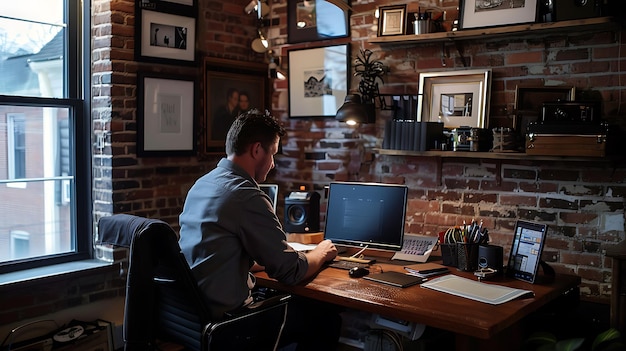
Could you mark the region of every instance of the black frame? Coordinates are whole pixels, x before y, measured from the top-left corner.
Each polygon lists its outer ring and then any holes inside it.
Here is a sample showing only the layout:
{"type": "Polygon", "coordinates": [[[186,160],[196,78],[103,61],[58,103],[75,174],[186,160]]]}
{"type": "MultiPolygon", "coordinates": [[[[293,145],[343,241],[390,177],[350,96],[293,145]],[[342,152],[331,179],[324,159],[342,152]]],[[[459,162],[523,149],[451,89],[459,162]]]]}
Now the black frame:
{"type": "Polygon", "coordinates": [[[482,28],[498,26],[505,26],[526,23],[533,23],[537,22],[538,16],[538,12],[540,0],[524,0],[524,6],[510,8],[504,7],[499,9],[490,5],[490,7],[472,11],[465,11],[468,6],[471,8],[472,4],[476,7],[476,2],[481,0],[459,0],[459,30],[465,29],[482,28]],[[524,15],[528,15],[525,11],[532,11],[533,18],[525,18],[524,15]],[[495,11],[501,11],[497,13],[491,13],[481,14],[482,11],[495,11]],[[470,22],[469,17],[474,17],[470,22]]]}
{"type": "Polygon", "coordinates": [[[257,108],[261,110],[271,110],[270,101],[270,86],[268,74],[267,65],[260,63],[248,62],[244,65],[239,61],[208,57],[205,57],[203,68],[204,90],[203,136],[204,143],[204,153],[209,154],[223,154],[225,150],[225,133],[223,139],[214,138],[212,127],[217,101],[223,102],[226,94],[229,88],[237,88],[239,91],[243,85],[246,89],[252,102],[256,101],[256,104],[250,106],[250,108],[257,108]]]}
{"type": "Polygon", "coordinates": [[[158,63],[193,66],[197,63],[197,54],[195,50],[195,43],[197,36],[197,0],[193,0],[195,5],[191,6],[182,5],[164,1],[157,1],[153,0],[145,4],[143,0],[138,0],[136,5],[135,28],[135,60],[142,62],[158,63]],[[157,20],[165,21],[169,19],[170,23],[157,23],[166,28],[173,27],[174,46],[180,32],[184,39],[185,45],[184,50],[169,46],[169,39],[166,35],[162,40],[167,40],[167,46],[162,48],[162,45],[157,45],[152,43],[152,33],[144,33],[144,16],[161,17],[157,20]]]}
{"type": "Polygon", "coordinates": [[[386,36],[405,35],[407,31],[407,4],[402,4],[400,5],[383,6],[379,8],[378,29],[377,35],[380,37],[382,36],[386,36]],[[385,20],[385,13],[394,11],[400,11],[402,17],[400,25],[401,31],[396,33],[385,34],[385,25],[387,24],[385,20]]]}
{"type": "Polygon", "coordinates": [[[298,28],[297,21],[297,8],[299,3],[305,2],[301,0],[288,0],[288,43],[296,43],[317,41],[331,39],[350,37],[350,12],[347,8],[350,6],[350,0],[338,0],[341,1],[345,1],[346,5],[346,9],[342,9],[330,2],[324,2],[328,5],[334,6],[343,11],[344,15],[345,31],[343,34],[335,35],[320,35],[315,27],[303,29],[298,28]]]}
{"type": "Polygon", "coordinates": [[[191,0],[191,5],[184,4],[179,1],[157,0],[136,0],[137,2],[138,8],[148,10],[178,14],[184,16],[192,17],[196,17],[198,6],[197,0],[191,0]]]}
{"type": "Polygon", "coordinates": [[[289,94],[289,118],[322,118],[335,117],[337,111],[342,105],[350,89],[351,75],[351,68],[350,64],[351,50],[349,43],[318,47],[293,49],[288,52],[289,66],[288,78],[289,94]],[[306,77],[307,73],[317,73],[315,70],[324,69],[324,78],[325,76],[327,67],[338,68],[340,64],[343,70],[345,66],[345,76],[343,71],[333,72],[333,76],[330,80],[334,87],[328,87],[335,99],[336,108],[331,111],[321,111],[319,114],[306,108],[311,107],[324,109],[323,105],[320,97],[311,96],[307,96],[306,86],[310,83],[311,76],[306,77]],[[338,55],[332,56],[333,51],[345,51],[345,56],[340,58],[346,62],[339,62],[339,65],[333,65],[332,57],[339,57],[338,55]],[[345,91],[337,89],[337,85],[345,83],[345,91]],[[323,55],[316,53],[320,50],[324,50],[323,55]],[[321,57],[322,61],[317,63],[316,60],[321,57]],[[299,55],[297,54],[303,55],[298,59],[294,56],[299,55]],[[326,65],[326,60],[329,60],[329,66],[326,65]],[[343,75],[340,77],[334,76],[335,75],[343,75]],[[316,101],[311,100],[318,98],[316,101]],[[305,65],[302,67],[297,65],[305,65]]]}
{"type": "MultiPolygon", "coordinates": [[[[195,77],[190,76],[188,77],[170,74],[142,72],[138,72],[137,91],[137,156],[142,157],[184,156],[190,156],[195,154],[197,149],[197,143],[195,123],[197,107],[196,106],[198,100],[197,85],[195,77]],[[147,130],[146,126],[149,122],[146,118],[145,114],[146,96],[146,90],[145,81],[147,78],[160,79],[158,80],[177,82],[191,82],[193,92],[191,97],[191,112],[188,117],[189,118],[187,122],[191,122],[191,130],[189,134],[191,138],[191,147],[186,149],[169,149],[165,148],[156,150],[152,149],[147,150],[145,147],[147,130]]],[[[160,144],[164,144],[168,141],[161,139],[160,144]]],[[[181,116],[181,121],[184,117],[185,116],[181,116]]]]}

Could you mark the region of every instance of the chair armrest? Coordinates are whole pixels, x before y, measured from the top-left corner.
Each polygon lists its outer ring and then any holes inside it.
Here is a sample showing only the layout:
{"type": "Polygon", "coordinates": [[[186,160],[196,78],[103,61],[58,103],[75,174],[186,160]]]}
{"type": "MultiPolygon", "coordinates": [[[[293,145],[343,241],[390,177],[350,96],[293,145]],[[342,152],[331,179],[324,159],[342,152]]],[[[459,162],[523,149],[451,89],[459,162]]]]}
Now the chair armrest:
{"type": "Polygon", "coordinates": [[[287,294],[279,294],[265,299],[253,302],[253,303],[237,309],[226,313],[227,319],[243,316],[250,313],[255,312],[259,312],[270,309],[274,307],[286,304],[291,299],[291,295],[287,294]]]}

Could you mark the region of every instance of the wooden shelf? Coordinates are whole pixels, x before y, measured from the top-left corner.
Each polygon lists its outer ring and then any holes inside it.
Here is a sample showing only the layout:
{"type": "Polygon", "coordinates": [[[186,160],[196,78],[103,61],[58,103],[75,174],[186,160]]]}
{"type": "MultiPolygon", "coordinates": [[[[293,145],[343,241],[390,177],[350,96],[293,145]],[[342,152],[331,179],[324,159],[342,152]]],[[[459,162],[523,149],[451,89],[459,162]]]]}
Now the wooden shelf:
{"type": "Polygon", "coordinates": [[[520,152],[481,152],[459,151],[425,151],[421,152],[415,151],[396,150],[388,149],[375,149],[375,152],[381,155],[404,156],[418,156],[429,157],[452,158],[494,159],[497,160],[514,160],[547,161],[589,162],[595,161],[604,163],[613,161],[616,158],[610,157],[587,157],[565,156],[548,156],[530,155],[520,152]]]}
{"type": "Polygon", "coordinates": [[[594,18],[544,23],[535,23],[475,29],[470,29],[414,35],[385,36],[367,39],[369,43],[378,44],[389,44],[428,43],[448,41],[478,39],[516,36],[516,37],[544,35],[557,33],[564,34],[572,33],[581,34],[580,29],[587,31],[598,31],[616,29],[620,25],[611,17],[598,17],[594,18]]]}
{"type": "Polygon", "coordinates": [[[425,151],[421,152],[415,151],[384,149],[374,149],[374,152],[380,155],[415,157],[431,157],[435,159],[438,166],[436,177],[439,181],[439,185],[442,185],[442,159],[488,159],[493,160],[496,168],[496,184],[501,185],[501,169],[503,161],[510,160],[541,161],[583,162],[586,166],[592,162],[596,162],[605,166],[613,164],[614,167],[624,161],[624,156],[592,157],[558,156],[549,156],[529,155],[519,152],[481,152],[459,151],[425,151]]]}

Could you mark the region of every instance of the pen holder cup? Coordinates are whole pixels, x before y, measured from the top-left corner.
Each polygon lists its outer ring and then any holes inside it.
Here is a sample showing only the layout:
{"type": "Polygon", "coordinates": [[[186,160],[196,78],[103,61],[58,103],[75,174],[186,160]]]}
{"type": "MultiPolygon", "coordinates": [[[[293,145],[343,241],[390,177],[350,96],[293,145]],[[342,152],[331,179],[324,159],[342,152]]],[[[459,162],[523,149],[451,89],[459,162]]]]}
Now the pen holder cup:
{"type": "Polygon", "coordinates": [[[452,266],[457,267],[457,253],[456,244],[440,244],[441,255],[442,257],[443,265],[448,266],[452,266]]]}
{"type": "Polygon", "coordinates": [[[462,271],[475,271],[478,266],[478,258],[479,244],[475,243],[456,243],[457,259],[457,268],[462,271]]]}

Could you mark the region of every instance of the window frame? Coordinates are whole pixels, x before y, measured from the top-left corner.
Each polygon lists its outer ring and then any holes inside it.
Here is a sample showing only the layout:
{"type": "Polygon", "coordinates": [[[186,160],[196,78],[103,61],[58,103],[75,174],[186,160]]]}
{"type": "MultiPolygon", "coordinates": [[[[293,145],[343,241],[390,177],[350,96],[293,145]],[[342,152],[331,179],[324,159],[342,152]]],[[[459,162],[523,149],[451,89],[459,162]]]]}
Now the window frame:
{"type": "Polygon", "coordinates": [[[90,107],[90,84],[91,78],[90,61],[91,57],[90,52],[91,43],[90,36],[90,2],[83,2],[79,0],[65,0],[66,32],[64,40],[66,59],[63,66],[65,83],[64,98],[29,97],[0,95],[0,104],[19,106],[64,108],[69,109],[70,117],[70,145],[73,152],[70,156],[71,168],[75,177],[71,208],[71,220],[73,225],[72,236],[74,251],[70,252],[36,257],[20,260],[0,263],[0,274],[48,266],[93,258],[93,228],[92,179],[91,160],[92,150],[91,139],[92,133],[90,107]]]}

